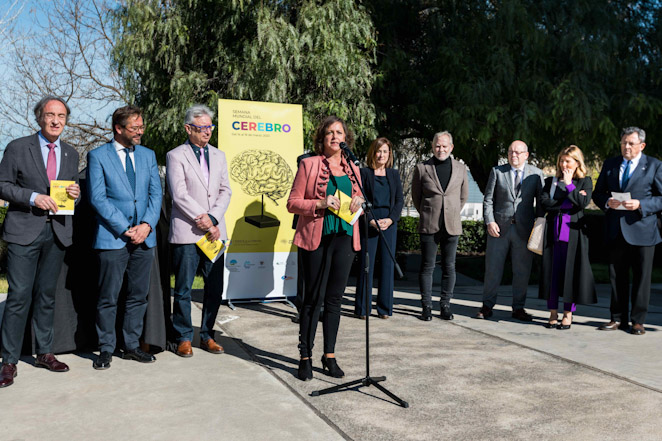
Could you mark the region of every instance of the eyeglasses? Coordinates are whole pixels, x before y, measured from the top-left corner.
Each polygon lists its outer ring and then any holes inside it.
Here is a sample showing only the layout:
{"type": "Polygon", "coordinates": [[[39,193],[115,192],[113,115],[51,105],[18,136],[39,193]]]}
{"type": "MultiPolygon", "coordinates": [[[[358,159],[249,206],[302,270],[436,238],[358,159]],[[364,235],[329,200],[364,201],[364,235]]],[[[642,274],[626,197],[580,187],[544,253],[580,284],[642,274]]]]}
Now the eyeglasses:
{"type": "Polygon", "coordinates": [[[621,142],[620,145],[622,146],[626,146],[633,147],[641,144],[641,142],[634,143],[632,142],[621,142]]]}
{"type": "Polygon", "coordinates": [[[131,127],[123,126],[128,132],[133,133],[139,132],[144,132],[145,130],[145,126],[143,125],[139,126],[133,126],[131,127]]]}
{"type": "Polygon", "coordinates": [[[57,114],[50,112],[48,112],[43,114],[44,119],[48,121],[53,121],[51,120],[57,119],[62,121],[66,121],[68,115],[64,114],[57,114]]]}
{"type": "Polygon", "coordinates": [[[528,153],[528,151],[520,151],[522,152],[514,151],[510,151],[509,150],[508,155],[519,155],[517,156],[524,154],[524,153],[528,153]]]}
{"type": "Polygon", "coordinates": [[[216,126],[215,125],[203,126],[198,126],[194,124],[187,124],[190,126],[196,128],[198,132],[208,132],[206,131],[212,132],[216,126]]]}

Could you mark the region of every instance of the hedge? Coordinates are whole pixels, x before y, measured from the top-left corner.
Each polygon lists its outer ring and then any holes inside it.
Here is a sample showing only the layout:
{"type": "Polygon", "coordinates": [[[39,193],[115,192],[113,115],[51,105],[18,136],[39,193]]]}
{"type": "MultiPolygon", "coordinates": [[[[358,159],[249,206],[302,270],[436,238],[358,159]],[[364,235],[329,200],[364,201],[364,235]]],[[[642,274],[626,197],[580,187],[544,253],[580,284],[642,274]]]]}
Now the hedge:
{"type": "MultiPolygon", "coordinates": [[[[462,221],[463,233],[460,237],[458,245],[458,253],[466,255],[481,254],[485,252],[486,244],[486,231],[483,221],[474,221],[467,220],[462,221]]],[[[398,232],[396,250],[398,252],[405,253],[415,251],[420,251],[420,239],[418,231],[418,226],[419,218],[415,217],[401,217],[398,223],[398,232]]]]}

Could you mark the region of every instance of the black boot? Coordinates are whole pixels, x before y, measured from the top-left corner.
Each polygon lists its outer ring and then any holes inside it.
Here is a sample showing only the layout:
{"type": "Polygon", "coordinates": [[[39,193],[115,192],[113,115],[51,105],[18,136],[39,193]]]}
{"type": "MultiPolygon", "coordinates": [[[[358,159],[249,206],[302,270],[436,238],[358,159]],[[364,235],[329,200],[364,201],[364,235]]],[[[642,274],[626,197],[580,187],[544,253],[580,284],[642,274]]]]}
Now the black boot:
{"type": "Polygon", "coordinates": [[[327,358],[324,354],[321,359],[322,364],[324,372],[328,371],[327,375],[331,376],[335,378],[342,378],[345,374],[339,367],[335,358],[327,358]]]}
{"type": "Polygon", "coordinates": [[[305,359],[301,359],[299,363],[298,372],[298,378],[303,381],[307,381],[312,380],[313,376],[312,365],[312,360],[309,358],[305,359]]]}
{"type": "Polygon", "coordinates": [[[453,320],[454,317],[451,311],[451,309],[450,304],[443,304],[445,305],[441,305],[440,312],[440,318],[444,320],[453,320]]]}
{"type": "Polygon", "coordinates": [[[425,321],[431,321],[432,317],[432,313],[431,308],[432,307],[423,305],[421,319],[425,321]]]}

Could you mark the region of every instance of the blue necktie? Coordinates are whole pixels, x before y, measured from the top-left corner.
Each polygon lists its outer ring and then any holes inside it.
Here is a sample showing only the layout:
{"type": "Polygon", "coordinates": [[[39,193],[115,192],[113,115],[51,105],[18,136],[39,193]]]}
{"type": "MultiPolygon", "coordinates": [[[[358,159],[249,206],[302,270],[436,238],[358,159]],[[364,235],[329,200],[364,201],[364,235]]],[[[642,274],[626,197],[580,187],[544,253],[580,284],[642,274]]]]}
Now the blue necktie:
{"type": "MultiPolygon", "coordinates": [[[[134,150],[133,148],[125,148],[126,158],[126,172],[129,183],[133,191],[134,195],[135,195],[136,184],[135,179],[135,172],[132,161],[130,156],[130,152],[134,150]]],[[[137,224],[137,208],[134,204],[134,213],[133,220],[131,223],[132,226],[137,224]]]]}
{"type": "Polygon", "coordinates": [[[136,185],[135,180],[135,172],[131,158],[130,153],[134,149],[125,148],[126,158],[126,172],[128,180],[132,189],[135,195],[135,189],[136,185]]]}
{"type": "Polygon", "coordinates": [[[625,191],[627,185],[629,181],[630,175],[630,168],[631,162],[632,161],[628,160],[622,176],[621,183],[621,191],[625,191]]]}

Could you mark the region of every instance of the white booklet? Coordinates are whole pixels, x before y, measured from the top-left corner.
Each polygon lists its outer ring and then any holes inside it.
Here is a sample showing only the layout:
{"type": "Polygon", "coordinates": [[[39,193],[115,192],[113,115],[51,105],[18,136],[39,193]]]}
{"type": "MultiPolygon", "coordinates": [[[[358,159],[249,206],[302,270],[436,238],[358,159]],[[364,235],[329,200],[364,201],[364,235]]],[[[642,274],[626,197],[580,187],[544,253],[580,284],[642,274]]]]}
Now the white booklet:
{"type": "MultiPolygon", "coordinates": [[[[628,192],[622,193],[616,192],[612,192],[612,195],[611,193],[612,198],[622,203],[623,202],[631,199],[631,194],[628,192]]],[[[619,205],[616,209],[617,210],[626,210],[626,209],[623,205],[619,205]]]]}

